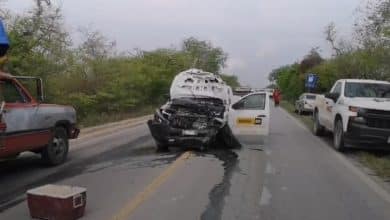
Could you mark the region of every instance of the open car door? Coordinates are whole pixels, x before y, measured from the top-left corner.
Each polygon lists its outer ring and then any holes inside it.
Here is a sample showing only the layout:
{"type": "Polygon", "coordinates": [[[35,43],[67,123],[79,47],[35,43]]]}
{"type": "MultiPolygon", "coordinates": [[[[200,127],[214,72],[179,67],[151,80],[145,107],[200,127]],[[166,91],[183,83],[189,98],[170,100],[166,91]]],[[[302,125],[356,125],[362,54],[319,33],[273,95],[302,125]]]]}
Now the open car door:
{"type": "Polygon", "coordinates": [[[231,105],[229,113],[228,122],[232,132],[241,145],[262,145],[266,136],[268,136],[269,132],[270,110],[270,104],[269,95],[265,92],[258,92],[256,93],[252,93],[245,96],[232,105],[231,105]]]}

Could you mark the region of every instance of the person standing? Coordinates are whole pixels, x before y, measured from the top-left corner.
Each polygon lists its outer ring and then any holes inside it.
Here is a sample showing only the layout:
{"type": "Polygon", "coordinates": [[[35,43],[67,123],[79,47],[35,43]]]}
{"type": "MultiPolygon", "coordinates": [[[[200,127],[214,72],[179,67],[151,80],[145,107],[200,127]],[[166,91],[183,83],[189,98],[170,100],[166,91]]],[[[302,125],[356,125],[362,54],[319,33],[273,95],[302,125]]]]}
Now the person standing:
{"type": "Polygon", "coordinates": [[[279,89],[277,88],[275,88],[273,93],[273,97],[275,105],[276,106],[278,106],[280,102],[281,98],[281,93],[279,89]]]}

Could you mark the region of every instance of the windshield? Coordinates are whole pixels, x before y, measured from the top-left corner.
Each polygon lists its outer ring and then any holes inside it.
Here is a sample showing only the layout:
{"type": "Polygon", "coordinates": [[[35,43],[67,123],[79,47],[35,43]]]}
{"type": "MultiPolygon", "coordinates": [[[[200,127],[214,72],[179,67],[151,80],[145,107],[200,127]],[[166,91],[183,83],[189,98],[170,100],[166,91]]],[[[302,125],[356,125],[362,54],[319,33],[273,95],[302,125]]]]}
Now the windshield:
{"type": "Polygon", "coordinates": [[[355,97],[386,98],[390,98],[390,84],[367,83],[363,83],[347,82],[345,86],[345,96],[348,97],[355,97]]]}
{"type": "Polygon", "coordinates": [[[311,100],[317,99],[316,98],[316,96],[314,95],[306,95],[306,99],[311,100]]]}

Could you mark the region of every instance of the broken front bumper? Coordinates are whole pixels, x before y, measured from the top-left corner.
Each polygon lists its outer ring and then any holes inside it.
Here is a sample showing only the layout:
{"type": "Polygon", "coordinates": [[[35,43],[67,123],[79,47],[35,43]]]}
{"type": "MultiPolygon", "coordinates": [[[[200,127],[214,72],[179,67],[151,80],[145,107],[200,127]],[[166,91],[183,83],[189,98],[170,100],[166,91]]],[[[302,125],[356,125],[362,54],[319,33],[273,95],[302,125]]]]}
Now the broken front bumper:
{"type": "Polygon", "coordinates": [[[159,143],[164,145],[186,147],[200,147],[209,145],[213,140],[214,142],[217,132],[218,132],[216,128],[210,128],[199,130],[189,130],[174,128],[169,126],[167,122],[158,122],[154,120],[149,120],[147,123],[154,139],[159,143]]]}
{"type": "Polygon", "coordinates": [[[77,139],[80,133],[80,129],[78,128],[74,125],[69,129],[69,138],[72,139],[77,139]]]}

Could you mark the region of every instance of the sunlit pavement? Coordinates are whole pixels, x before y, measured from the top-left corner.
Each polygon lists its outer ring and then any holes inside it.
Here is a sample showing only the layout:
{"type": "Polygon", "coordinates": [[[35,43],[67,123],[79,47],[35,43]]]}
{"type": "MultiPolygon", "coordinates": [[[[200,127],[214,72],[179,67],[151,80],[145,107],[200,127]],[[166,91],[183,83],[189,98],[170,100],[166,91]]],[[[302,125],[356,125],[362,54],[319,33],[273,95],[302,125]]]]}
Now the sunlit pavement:
{"type": "Polygon", "coordinates": [[[0,219],[29,219],[28,209],[23,192],[33,187],[49,183],[64,184],[82,186],[88,189],[87,207],[84,219],[238,219],[354,219],[390,219],[390,206],[388,194],[363,175],[329,147],[305,129],[283,111],[279,109],[273,109],[271,117],[271,132],[270,137],[260,141],[244,137],[244,147],[237,149],[212,149],[206,152],[200,152],[195,149],[184,150],[174,149],[169,152],[156,152],[154,143],[145,124],[115,133],[108,139],[92,142],[89,147],[72,151],[67,164],[56,168],[46,168],[40,165],[38,158],[29,156],[19,160],[1,163],[0,196],[0,219]]]}

